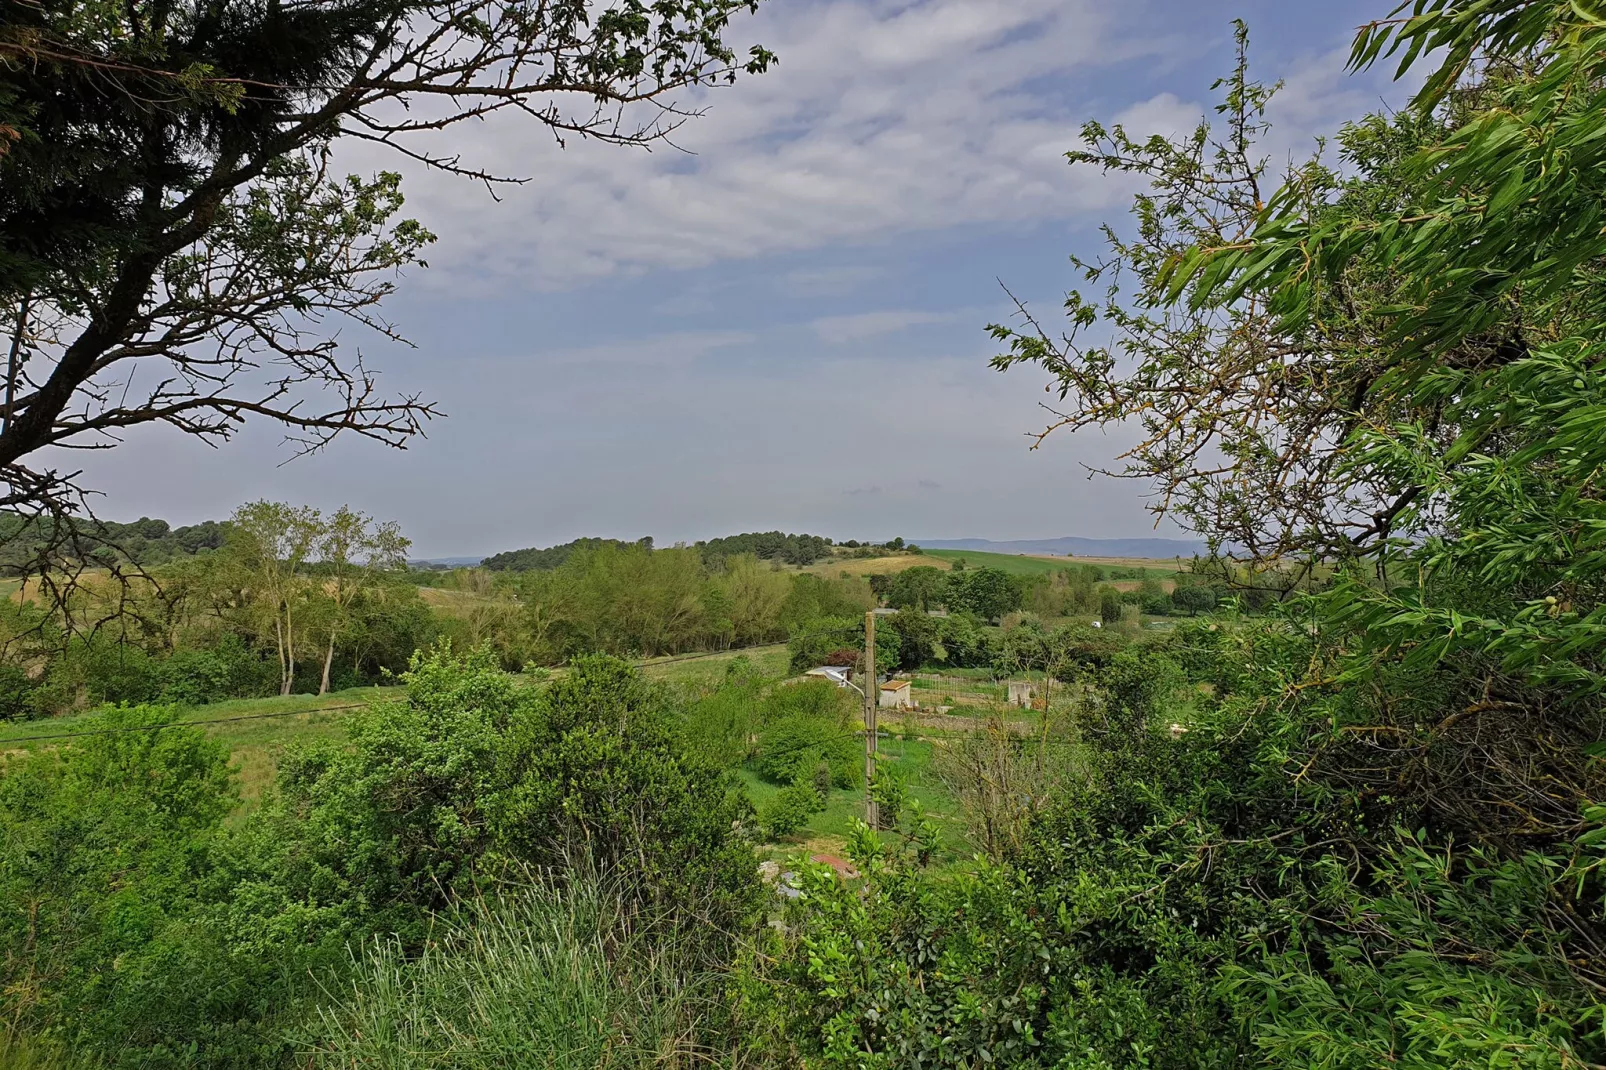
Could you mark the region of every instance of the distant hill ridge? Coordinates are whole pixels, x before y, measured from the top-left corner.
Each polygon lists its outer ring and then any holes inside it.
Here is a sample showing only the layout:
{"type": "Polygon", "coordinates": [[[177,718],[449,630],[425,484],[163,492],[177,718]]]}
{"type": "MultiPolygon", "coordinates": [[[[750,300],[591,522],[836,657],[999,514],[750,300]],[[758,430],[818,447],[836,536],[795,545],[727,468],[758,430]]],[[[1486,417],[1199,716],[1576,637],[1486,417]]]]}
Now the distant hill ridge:
{"type": "MultiPolygon", "coordinates": [[[[762,559],[779,559],[794,565],[807,565],[831,556],[832,540],[819,536],[772,531],[760,533],[746,533],[697,542],[693,546],[708,560],[740,554],[752,554],[762,559]]],[[[653,549],[653,539],[649,536],[631,543],[613,539],[584,538],[548,548],[528,548],[491,555],[480,562],[482,568],[493,571],[544,571],[558,568],[577,552],[584,550],[619,549],[637,546],[653,549]]]]}
{"type": "Polygon", "coordinates": [[[923,548],[945,550],[964,550],[1010,554],[1042,554],[1096,557],[1128,557],[1157,559],[1188,558],[1205,553],[1208,547],[1201,541],[1155,538],[1093,539],[1070,536],[1052,539],[1034,540],[997,541],[976,538],[953,540],[914,539],[923,548]]]}

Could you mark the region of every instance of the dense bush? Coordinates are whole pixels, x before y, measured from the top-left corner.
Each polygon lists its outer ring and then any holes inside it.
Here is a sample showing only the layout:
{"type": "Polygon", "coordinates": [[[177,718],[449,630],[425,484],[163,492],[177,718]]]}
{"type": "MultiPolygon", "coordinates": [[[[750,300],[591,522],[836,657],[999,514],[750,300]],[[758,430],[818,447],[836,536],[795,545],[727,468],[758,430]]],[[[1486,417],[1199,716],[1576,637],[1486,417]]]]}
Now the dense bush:
{"type": "Polygon", "coordinates": [[[950,587],[949,575],[932,566],[917,566],[902,571],[893,576],[886,592],[886,603],[893,608],[902,609],[928,610],[941,608],[947,604],[950,587]]]}
{"type": "Polygon", "coordinates": [[[278,682],[274,667],[246,646],[238,636],[227,634],[211,648],[179,650],[161,662],[157,672],[162,702],[198,705],[224,700],[272,693],[278,682]]]}
{"type": "Polygon", "coordinates": [[[949,609],[972,614],[984,620],[996,620],[1021,606],[1024,595],[1021,582],[1014,576],[995,568],[982,568],[949,573],[946,598],[949,609]]]}
{"type": "Polygon", "coordinates": [[[1093,702],[1077,714],[1080,772],[1057,783],[1055,796],[1019,842],[969,876],[934,876],[862,836],[854,859],[870,876],[863,891],[843,887],[827,872],[812,873],[775,975],[758,970],[776,1042],[821,1065],[1006,1065],[1184,1068],[1246,1065],[1403,1066],[1439,1070],[1472,1064],[1563,1068],[1599,1062],[1606,1044],[1576,957],[1590,927],[1600,925],[1600,833],[1550,848],[1501,853],[1487,832],[1445,821],[1453,808],[1431,794],[1379,796],[1357,761],[1366,745],[1342,729],[1377,719],[1368,693],[1298,694],[1274,707],[1263,699],[1302,678],[1320,648],[1305,631],[1276,623],[1231,629],[1200,624],[1115,655],[1091,675],[1093,702]],[[1211,677],[1218,695],[1206,701],[1189,683],[1211,677]]]}
{"type": "Polygon", "coordinates": [[[236,954],[208,913],[213,873],[211,853],[225,833],[224,821],[236,802],[225,752],[198,729],[173,727],[170,708],[111,708],[90,726],[108,730],[68,748],[41,750],[9,762],[0,784],[0,933],[5,943],[3,984],[10,1001],[8,1026],[51,1038],[117,1066],[248,1065],[276,1047],[258,1026],[270,1012],[277,964],[253,962],[236,954]]]}
{"type": "Polygon", "coordinates": [[[1212,587],[1199,585],[1179,586],[1172,592],[1171,598],[1176,607],[1192,616],[1214,609],[1218,602],[1218,595],[1212,587]]]}
{"type": "Polygon", "coordinates": [[[766,838],[776,840],[789,836],[803,828],[813,814],[823,809],[824,799],[810,777],[804,781],[783,788],[759,811],[758,820],[766,838]]]}
{"type": "Polygon", "coordinates": [[[727,961],[757,906],[749,810],[722,767],[686,751],[673,702],[617,660],[583,659],[547,690],[518,688],[485,654],[459,655],[443,649],[414,659],[406,699],[354,715],[348,741],[306,747],[284,756],[279,794],[244,822],[227,822],[237,800],[225,754],[198,729],[170,728],[171,708],[112,709],[102,716],[110,733],[10,761],[0,784],[0,928],[6,947],[0,984],[17,999],[9,1027],[68,1042],[86,1057],[132,1066],[280,1066],[295,1048],[293,1028],[323,992],[315,979],[347,968],[347,946],[387,933],[411,951],[421,946],[435,912],[496,888],[501,877],[530,868],[628,876],[634,911],[674,927],[672,907],[696,905],[697,923],[684,939],[706,963],[727,961]]]}
{"type": "Polygon", "coordinates": [[[1120,593],[1113,587],[1106,586],[1099,590],[1099,614],[1102,625],[1108,627],[1118,625],[1122,618],[1124,610],[1120,593]]]}
{"type": "Polygon", "coordinates": [[[545,690],[521,689],[482,651],[463,656],[440,650],[417,659],[407,678],[408,700],[359,715],[352,723],[350,744],[311,747],[287,758],[282,769],[283,880],[298,895],[328,888],[341,900],[366,904],[387,931],[417,935],[426,913],[494,871],[496,858],[557,867],[578,853],[604,872],[628,865],[640,890],[659,898],[690,896],[718,904],[717,915],[734,926],[747,909],[753,860],[732,829],[747,814],[725,771],[683,747],[671,702],[622,663],[605,657],[581,659],[545,690]]]}
{"type": "Polygon", "coordinates": [[[49,662],[42,681],[35,694],[35,701],[43,713],[56,713],[106,703],[145,703],[155,701],[162,691],[161,661],[138,644],[106,633],[94,633],[71,637],[57,656],[49,662]]]}
{"type": "Polygon", "coordinates": [[[793,672],[803,672],[827,663],[830,656],[845,646],[857,646],[862,651],[864,629],[863,620],[843,616],[810,618],[796,625],[789,640],[790,665],[793,672]]]}
{"type": "Polygon", "coordinates": [[[832,785],[841,788],[853,787],[863,778],[858,765],[863,749],[855,744],[852,733],[845,730],[838,721],[802,716],[790,716],[782,719],[767,727],[761,735],[759,751],[753,762],[754,770],[771,783],[790,785],[805,777],[812,777],[815,767],[822,762],[830,766],[832,785]]]}
{"type": "Polygon", "coordinates": [[[38,715],[40,710],[35,698],[36,683],[22,667],[11,664],[0,664],[0,720],[7,721],[22,720],[38,715]]]}

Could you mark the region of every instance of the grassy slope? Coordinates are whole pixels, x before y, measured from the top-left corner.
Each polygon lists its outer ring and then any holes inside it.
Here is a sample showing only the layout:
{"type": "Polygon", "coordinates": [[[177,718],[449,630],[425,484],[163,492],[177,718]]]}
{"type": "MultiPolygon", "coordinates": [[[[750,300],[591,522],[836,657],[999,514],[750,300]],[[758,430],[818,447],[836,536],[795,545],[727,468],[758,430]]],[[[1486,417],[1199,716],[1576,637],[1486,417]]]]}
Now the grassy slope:
{"type": "Polygon", "coordinates": [[[716,687],[723,680],[730,664],[745,657],[764,678],[781,679],[787,675],[790,655],[787,645],[783,643],[734,650],[704,655],[690,655],[653,659],[640,664],[643,675],[651,679],[691,686],[695,688],[716,687]]]}
{"type": "MultiPolygon", "coordinates": [[[[288,742],[343,735],[345,717],[358,708],[401,695],[401,688],[364,687],[318,696],[305,695],[229,701],[182,710],[179,722],[217,722],[204,725],[210,735],[225,745],[240,770],[242,793],[248,805],[258,798],[275,774],[279,757],[288,742]]],[[[0,727],[0,752],[71,741],[47,738],[94,729],[94,714],[87,713],[0,727]]]]}
{"type": "MultiPolygon", "coordinates": [[[[402,696],[401,687],[366,687],[317,696],[303,695],[231,701],[187,709],[178,714],[180,723],[206,722],[206,731],[225,745],[239,770],[246,809],[255,804],[272,781],[284,748],[294,742],[344,737],[346,718],[360,707],[402,696]]],[[[910,774],[910,794],[944,830],[944,847],[952,858],[964,854],[959,817],[953,800],[928,773],[933,741],[899,739],[900,725],[888,724],[881,743],[881,752],[889,762],[904,763],[910,774]]],[[[788,652],[784,643],[702,656],[654,659],[640,666],[647,677],[699,689],[718,687],[732,661],[746,656],[765,677],[780,680],[788,674],[788,652]]],[[[815,815],[802,835],[771,847],[773,853],[786,856],[800,849],[840,854],[852,819],[864,816],[863,790],[833,792],[825,812],[815,815]]],[[[94,714],[87,713],[0,727],[0,754],[69,742],[58,737],[95,728],[94,714]]],[[[755,804],[761,807],[779,790],[745,768],[737,770],[755,804]]]]}
{"type": "Polygon", "coordinates": [[[802,571],[829,578],[836,578],[845,573],[850,576],[871,576],[897,573],[916,566],[924,565],[946,570],[951,568],[951,562],[926,555],[900,554],[892,556],[871,558],[836,557],[805,567],[802,571]]]}
{"type": "Polygon", "coordinates": [[[959,550],[926,550],[922,556],[943,562],[945,567],[952,567],[952,563],[963,558],[967,568],[988,567],[1019,575],[1038,575],[1050,573],[1081,564],[1094,564],[1106,569],[1137,569],[1146,574],[1168,576],[1175,573],[1177,566],[1171,562],[1161,562],[1138,559],[1106,559],[1056,558],[959,550]]]}

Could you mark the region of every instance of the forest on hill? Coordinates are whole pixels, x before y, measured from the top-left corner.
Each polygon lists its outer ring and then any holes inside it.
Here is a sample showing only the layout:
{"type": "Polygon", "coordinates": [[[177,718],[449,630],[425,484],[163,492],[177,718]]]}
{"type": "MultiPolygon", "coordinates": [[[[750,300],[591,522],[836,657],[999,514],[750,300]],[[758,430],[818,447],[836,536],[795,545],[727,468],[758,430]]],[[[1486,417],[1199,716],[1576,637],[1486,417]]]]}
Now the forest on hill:
{"type": "MultiPolygon", "coordinates": [[[[76,525],[70,552],[75,559],[92,566],[105,566],[126,562],[141,566],[160,564],[222,547],[227,533],[226,523],[206,521],[193,525],[174,527],[164,520],[142,517],[134,522],[86,521],[76,525]]],[[[59,533],[44,528],[36,519],[0,513],[0,575],[19,576],[33,569],[39,557],[38,545],[59,533]]]]}
{"type": "Polygon", "coordinates": [[[893,543],[833,546],[805,569],[752,543],[668,548],[612,542],[573,546],[552,567],[414,574],[396,524],[262,500],[239,507],[216,546],[132,571],[92,568],[71,536],[74,484],[32,454],[73,434],[161,420],[214,437],[248,410],[319,442],[336,428],[402,442],[430,412],[418,399],[383,400],[307,326],[308,310],[366,316],[430,238],[418,224],[389,226],[400,178],[329,179],[319,160],[348,122],[398,137],[418,131],[385,109],[439,91],[431,128],[509,101],[534,123],[642,143],[590,116],[597,100],[762,73],[773,57],[724,42],[735,5],[663,0],[587,21],[588,4],[501,8],[225,4],[176,41],[146,6],[11,5],[29,34],[0,34],[0,275],[15,341],[0,433],[0,477],[30,529],[0,612],[0,1065],[32,1068],[852,1068],[1591,1070],[1606,1065],[1606,86],[1606,15],[1593,0],[1418,0],[1360,28],[1351,67],[1387,64],[1412,88],[1409,106],[1353,116],[1313,157],[1270,171],[1274,87],[1255,80],[1243,25],[1213,120],[1168,140],[1090,121],[1069,161],[1132,178],[1141,191],[1066,301],[1063,327],[1022,317],[993,327],[999,370],[1048,376],[1058,399],[1052,428],[1140,432],[1120,462],[1165,512],[1219,550],[1176,572],[1067,562],[1014,572],[893,543]],[[291,355],[291,371],[258,401],[211,388],[264,349],[291,355]],[[187,373],[134,393],[99,386],[118,362],[157,356],[187,373]],[[344,408],[319,416],[296,399],[306,376],[341,385],[344,408]],[[852,680],[798,676],[822,662],[855,669],[852,680]]]}
{"type": "MultiPolygon", "coordinates": [[[[749,555],[765,561],[773,560],[796,566],[811,565],[830,556],[833,543],[829,538],[772,531],[765,533],[747,533],[697,542],[693,545],[708,560],[741,555],[749,555]]],[[[605,547],[622,548],[635,544],[652,549],[654,539],[646,537],[633,544],[611,539],[584,538],[547,548],[532,548],[498,553],[483,560],[482,567],[494,571],[540,571],[558,568],[578,550],[593,550],[605,547]]]]}

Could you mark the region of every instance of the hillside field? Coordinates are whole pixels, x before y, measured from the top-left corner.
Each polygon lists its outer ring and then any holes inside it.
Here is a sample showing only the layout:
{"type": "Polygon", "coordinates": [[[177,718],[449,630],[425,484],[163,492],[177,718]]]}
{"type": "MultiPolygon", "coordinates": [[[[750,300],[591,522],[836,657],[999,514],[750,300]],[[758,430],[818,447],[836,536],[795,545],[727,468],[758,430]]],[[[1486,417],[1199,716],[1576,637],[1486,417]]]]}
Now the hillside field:
{"type": "MultiPolygon", "coordinates": [[[[344,717],[358,709],[403,695],[401,687],[358,687],[321,696],[305,695],[234,700],[184,709],[177,717],[178,723],[204,723],[208,734],[228,747],[232,762],[238,767],[242,797],[248,808],[259,797],[276,774],[278,759],[287,743],[344,735],[344,717]]],[[[93,710],[83,713],[25,722],[0,725],[0,763],[7,754],[70,742],[73,735],[94,730],[97,722],[93,710]]]]}
{"type": "Polygon", "coordinates": [[[843,575],[863,577],[898,573],[919,565],[927,565],[946,570],[952,567],[952,561],[913,554],[899,554],[890,556],[870,558],[835,557],[801,568],[800,571],[828,578],[837,578],[843,575]]]}
{"type": "Polygon", "coordinates": [[[933,560],[926,562],[917,560],[913,563],[930,563],[939,567],[952,568],[956,561],[963,560],[967,568],[994,568],[1016,575],[1043,575],[1080,565],[1095,565],[1103,568],[1135,569],[1158,576],[1173,574],[1179,566],[1175,563],[1144,559],[1088,558],[1071,558],[1004,554],[963,550],[926,550],[919,556],[933,560]]]}

